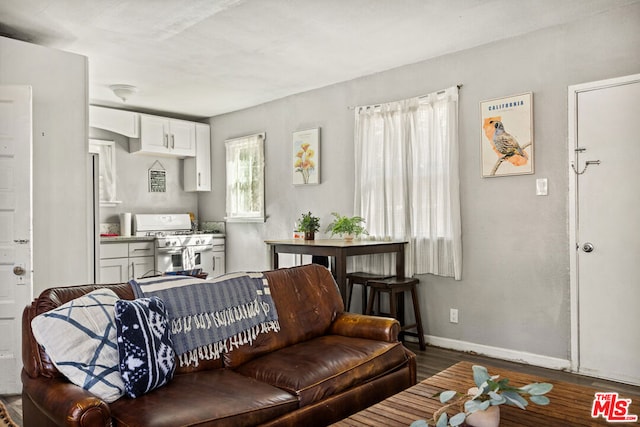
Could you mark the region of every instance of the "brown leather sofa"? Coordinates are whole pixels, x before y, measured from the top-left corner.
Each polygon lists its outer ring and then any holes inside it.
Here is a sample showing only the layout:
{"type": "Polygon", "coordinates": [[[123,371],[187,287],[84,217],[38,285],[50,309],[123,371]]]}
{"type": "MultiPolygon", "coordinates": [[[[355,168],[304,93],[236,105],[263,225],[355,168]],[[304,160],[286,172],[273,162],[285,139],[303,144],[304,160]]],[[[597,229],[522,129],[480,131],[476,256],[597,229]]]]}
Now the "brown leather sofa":
{"type": "Polygon", "coordinates": [[[327,425],[365,408],[416,383],[416,356],[398,341],[399,323],[394,319],[346,313],[335,282],[327,269],[312,264],[304,266],[266,272],[281,328],[277,333],[262,334],[250,345],[241,346],[218,360],[205,361],[197,367],[178,368],[174,377],[168,384],[136,399],[123,397],[109,404],[68,381],[57,370],[45,352],[36,342],[31,330],[31,321],[35,316],[100,287],[110,287],[122,299],[134,299],[133,292],[128,284],[71,286],[47,289],[23,312],[23,413],[25,427],[64,426],[151,426],[155,427],[194,426],[314,426],[327,425]]]}

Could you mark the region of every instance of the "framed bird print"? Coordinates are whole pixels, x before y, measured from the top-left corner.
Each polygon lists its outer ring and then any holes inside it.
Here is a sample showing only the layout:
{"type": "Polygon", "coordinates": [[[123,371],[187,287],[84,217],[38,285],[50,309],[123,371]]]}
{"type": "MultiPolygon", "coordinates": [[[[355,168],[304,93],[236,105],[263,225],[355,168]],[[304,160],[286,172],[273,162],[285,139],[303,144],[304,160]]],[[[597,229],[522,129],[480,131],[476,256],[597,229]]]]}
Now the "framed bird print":
{"type": "Polygon", "coordinates": [[[534,174],[533,108],[532,91],[527,93],[480,102],[482,134],[481,135],[481,145],[482,177],[491,177],[528,174],[534,174]]]}

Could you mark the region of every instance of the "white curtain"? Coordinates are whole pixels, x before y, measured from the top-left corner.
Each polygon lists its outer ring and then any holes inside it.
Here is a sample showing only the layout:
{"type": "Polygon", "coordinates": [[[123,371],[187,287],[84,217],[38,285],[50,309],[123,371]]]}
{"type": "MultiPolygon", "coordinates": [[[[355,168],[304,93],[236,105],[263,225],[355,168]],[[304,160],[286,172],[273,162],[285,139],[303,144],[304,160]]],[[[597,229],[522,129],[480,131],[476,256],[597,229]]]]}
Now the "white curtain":
{"type": "MultiPolygon", "coordinates": [[[[370,239],[404,239],[409,242],[406,253],[406,272],[407,276],[428,273],[461,279],[462,265],[461,227],[459,193],[458,124],[458,87],[423,96],[376,106],[360,107],[355,110],[355,213],[365,218],[370,239]]],[[[356,259],[354,269],[380,273],[393,273],[392,256],[377,255],[356,259]]]]}

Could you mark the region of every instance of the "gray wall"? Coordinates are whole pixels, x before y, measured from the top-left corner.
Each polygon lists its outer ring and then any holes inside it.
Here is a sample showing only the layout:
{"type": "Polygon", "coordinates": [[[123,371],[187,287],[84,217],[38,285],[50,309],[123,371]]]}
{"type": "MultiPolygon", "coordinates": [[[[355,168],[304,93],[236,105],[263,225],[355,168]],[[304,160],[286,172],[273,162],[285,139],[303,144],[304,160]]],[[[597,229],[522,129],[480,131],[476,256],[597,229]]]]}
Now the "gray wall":
{"type": "Polygon", "coordinates": [[[30,85],[33,89],[33,167],[32,174],[33,196],[33,289],[35,294],[52,285],[88,283],[91,279],[91,254],[90,187],[88,183],[88,165],[87,142],[88,129],[87,60],[83,56],[0,37],[0,84],[30,85]]]}
{"type": "Polygon", "coordinates": [[[227,224],[227,270],[264,269],[270,266],[264,239],[289,237],[295,221],[303,211],[312,210],[326,226],[331,210],[351,214],[353,207],[353,112],[348,106],[396,100],[431,92],[460,83],[465,84],[460,93],[461,193],[464,265],[462,281],[428,275],[422,276],[420,294],[425,332],[429,335],[524,353],[531,353],[565,360],[569,358],[570,343],[567,132],[567,86],[580,83],[640,72],[640,31],[640,5],[634,5],[578,22],[541,31],[290,97],[249,109],[212,118],[212,136],[213,192],[199,195],[199,212],[202,219],[218,220],[224,218],[224,139],[266,130],[266,175],[267,221],[263,224],[227,224]],[[535,175],[482,179],[480,169],[480,101],[528,91],[534,94],[535,175]],[[318,126],[322,128],[321,142],[322,180],[320,185],[300,188],[290,184],[291,132],[318,126]],[[535,196],[535,178],[548,178],[549,196],[535,196]],[[459,308],[460,323],[456,325],[448,322],[449,307],[459,308]]]}
{"type": "Polygon", "coordinates": [[[123,203],[110,207],[100,207],[100,223],[119,223],[119,213],[127,212],[136,213],[178,213],[197,212],[197,193],[184,191],[183,169],[183,161],[176,158],[137,154],[129,154],[129,138],[119,134],[96,128],[89,128],[89,134],[92,139],[97,139],[114,141],[116,150],[116,191],[117,199],[123,203]],[[159,168],[153,164],[156,160],[160,162],[167,172],[167,191],[163,193],[152,193],[148,191],[148,171],[153,165],[154,169],[159,168]]]}

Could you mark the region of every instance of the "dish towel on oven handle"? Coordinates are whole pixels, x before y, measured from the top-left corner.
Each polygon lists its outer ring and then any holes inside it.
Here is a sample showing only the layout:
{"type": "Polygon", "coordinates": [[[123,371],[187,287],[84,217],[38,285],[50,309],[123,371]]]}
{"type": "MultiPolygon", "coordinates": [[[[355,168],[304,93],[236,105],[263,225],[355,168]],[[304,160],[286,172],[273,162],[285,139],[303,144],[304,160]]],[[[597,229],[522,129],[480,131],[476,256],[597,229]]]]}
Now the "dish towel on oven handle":
{"type": "Polygon", "coordinates": [[[196,268],[196,255],[195,251],[193,247],[188,246],[183,248],[182,255],[182,270],[192,270],[196,268]]]}
{"type": "Polygon", "coordinates": [[[187,276],[163,276],[129,281],[136,298],[156,296],[163,300],[168,313],[171,330],[171,338],[181,366],[198,366],[200,360],[218,359],[223,353],[231,351],[239,346],[252,343],[260,333],[276,332],[280,330],[276,308],[270,293],[269,283],[262,273],[241,273],[228,274],[212,279],[205,280],[187,276]]]}

